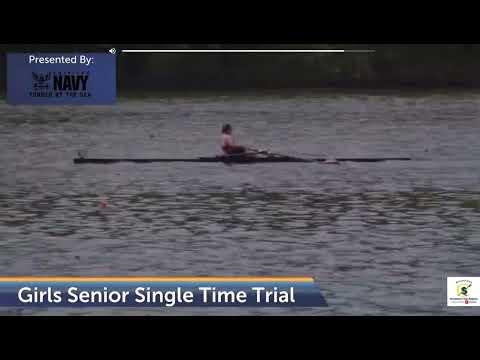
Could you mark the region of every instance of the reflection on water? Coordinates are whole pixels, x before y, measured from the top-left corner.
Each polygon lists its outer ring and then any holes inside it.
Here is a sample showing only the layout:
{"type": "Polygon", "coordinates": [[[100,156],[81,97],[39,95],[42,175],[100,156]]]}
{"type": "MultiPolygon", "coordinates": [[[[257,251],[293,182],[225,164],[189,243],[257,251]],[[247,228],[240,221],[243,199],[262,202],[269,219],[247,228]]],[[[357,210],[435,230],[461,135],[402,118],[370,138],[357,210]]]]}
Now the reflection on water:
{"type": "MultiPolygon", "coordinates": [[[[264,96],[235,96],[123,101],[116,107],[80,108],[46,108],[11,107],[0,103],[0,142],[4,151],[0,152],[0,274],[11,275],[314,275],[331,306],[326,309],[238,309],[72,310],[71,314],[205,314],[432,314],[469,313],[469,309],[450,311],[445,308],[445,276],[474,275],[478,269],[480,197],[478,161],[480,157],[478,111],[479,96],[472,94],[451,95],[347,94],[289,96],[283,94],[264,96]],[[72,160],[78,150],[87,149],[91,156],[181,157],[210,155],[218,152],[218,129],[226,121],[234,124],[238,141],[259,144],[281,153],[344,156],[413,156],[413,162],[329,165],[315,164],[261,164],[232,166],[192,163],[89,165],[73,165],[72,160]]],[[[20,314],[43,314],[39,311],[20,310],[20,314]]],[[[66,312],[50,310],[52,314],[66,312]]]]}

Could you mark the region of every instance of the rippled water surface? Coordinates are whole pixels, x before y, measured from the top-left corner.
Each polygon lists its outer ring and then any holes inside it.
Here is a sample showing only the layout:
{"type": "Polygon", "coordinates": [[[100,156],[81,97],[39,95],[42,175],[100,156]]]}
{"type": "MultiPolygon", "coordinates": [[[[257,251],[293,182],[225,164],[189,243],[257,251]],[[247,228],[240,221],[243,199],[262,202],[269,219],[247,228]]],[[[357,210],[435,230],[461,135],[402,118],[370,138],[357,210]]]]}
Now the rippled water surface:
{"type": "Polygon", "coordinates": [[[475,309],[446,309],[446,276],[479,276],[480,248],[480,94],[470,93],[288,93],[277,94],[216,95],[184,97],[168,96],[143,100],[121,100],[113,107],[13,107],[0,102],[0,274],[9,275],[314,275],[330,306],[325,309],[195,309],[22,311],[26,314],[273,314],[340,315],[473,314],[475,309]],[[305,164],[269,164],[237,165],[181,163],[92,165],[74,165],[72,161],[78,150],[87,150],[90,157],[188,157],[216,155],[219,151],[219,129],[224,122],[233,123],[237,141],[292,155],[352,157],[361,156],[412,156],[414,162],[350,163],[339,165],[305,164]],[[104,209],[99,205],[103,199],[109,204],[104,209]]]}

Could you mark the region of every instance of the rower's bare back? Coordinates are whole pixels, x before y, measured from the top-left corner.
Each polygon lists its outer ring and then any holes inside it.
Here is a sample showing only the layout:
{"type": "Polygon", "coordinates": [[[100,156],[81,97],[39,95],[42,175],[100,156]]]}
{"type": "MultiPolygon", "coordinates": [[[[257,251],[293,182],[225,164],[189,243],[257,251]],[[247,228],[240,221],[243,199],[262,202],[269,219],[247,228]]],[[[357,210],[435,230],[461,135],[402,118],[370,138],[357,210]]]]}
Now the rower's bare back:
{"type": "Polygon", "coordinates": [[[232,127],[228,124],[223,126],[222,131],[222,149],[224,153],[228,155],[237,154],[242,154],[246,153],[246,148],[235,144],[232,133],[233,131],[232,127]]]}

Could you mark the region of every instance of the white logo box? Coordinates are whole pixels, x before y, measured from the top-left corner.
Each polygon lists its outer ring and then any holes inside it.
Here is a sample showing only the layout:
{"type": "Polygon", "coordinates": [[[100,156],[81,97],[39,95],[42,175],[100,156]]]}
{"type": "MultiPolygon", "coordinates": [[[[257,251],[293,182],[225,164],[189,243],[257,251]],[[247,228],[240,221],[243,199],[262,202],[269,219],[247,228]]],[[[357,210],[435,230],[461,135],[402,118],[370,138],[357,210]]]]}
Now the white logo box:
{"type": "Polygon", "coordinates": [[[447,306],[480,306],[480,277],[447,277],[447,306]]]}

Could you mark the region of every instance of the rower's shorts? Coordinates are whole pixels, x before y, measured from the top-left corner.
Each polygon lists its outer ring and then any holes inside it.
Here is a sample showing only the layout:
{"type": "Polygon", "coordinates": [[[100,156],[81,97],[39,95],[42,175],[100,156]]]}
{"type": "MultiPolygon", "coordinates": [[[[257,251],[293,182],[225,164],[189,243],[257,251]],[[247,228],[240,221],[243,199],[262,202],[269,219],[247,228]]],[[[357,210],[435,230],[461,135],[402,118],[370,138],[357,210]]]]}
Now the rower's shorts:
{"type": "Polygon", "coordinates": [[[232,146],[231,148],[230,146],[226,152],[226,153],[230,155],[237,154],[241,154],[246,153],[246,148],[242,146],[232,146]]]}

